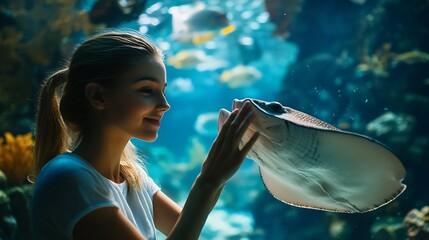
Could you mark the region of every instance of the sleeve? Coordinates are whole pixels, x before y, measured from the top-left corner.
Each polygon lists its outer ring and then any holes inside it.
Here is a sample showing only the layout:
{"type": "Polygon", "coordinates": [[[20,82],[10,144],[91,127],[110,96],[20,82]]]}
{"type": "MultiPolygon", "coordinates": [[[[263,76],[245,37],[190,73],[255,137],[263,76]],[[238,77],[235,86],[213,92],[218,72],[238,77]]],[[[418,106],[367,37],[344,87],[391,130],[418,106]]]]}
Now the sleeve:
{"type": "Polygon", "coordinates": [[[40,184],[39,193],[40,198],[38,206],[42,208],[42,213],[46,213],[47,220],[53,227],[59,231],[61,235],[67,236],[67,239],[72,239],[73,229],[77,222],[84,216],[94,210],[103,207],[119,205],[113,199],[109,191],[91,171],[84,166],[51,166],[44,175],[42,179],[37,179],[40,184]]]}
{"type": "Polygon", "coordinates": [[[152,198],[155,194],[157,192],[161,189],[160,188],[147,173],[146,171],[142,170],[142,177],[143,187],[152,198]]]}

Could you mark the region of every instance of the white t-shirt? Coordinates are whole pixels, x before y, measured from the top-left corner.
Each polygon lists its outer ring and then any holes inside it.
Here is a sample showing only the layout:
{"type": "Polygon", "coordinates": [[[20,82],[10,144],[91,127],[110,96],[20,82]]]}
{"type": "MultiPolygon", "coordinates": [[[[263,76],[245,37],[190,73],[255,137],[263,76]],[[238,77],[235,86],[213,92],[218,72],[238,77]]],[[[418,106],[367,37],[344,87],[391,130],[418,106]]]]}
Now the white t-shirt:
{"type": "Polygon", "coordinates": [[[125,182],[118,184],[104,177],[91,165],[77,155],[70,153],[64,153],[51,160],[42,168],[35,185],[31,206],[31,214],[34,239],[41,239],[45,240],[56,239],[72,239],[73,230],[77,222],[84,216],[94,210],[102,207],[111,206],[117,206],[122,212],[139,230],[147,239],[156,239],[156,232],[153,219],[153,205],[152,203],[153,195],[160,189],[146,173],[141,168],[143,179],[142,180],[143,189],[140,191],[136,189],[128,190],[127,183],[125,182]]]}

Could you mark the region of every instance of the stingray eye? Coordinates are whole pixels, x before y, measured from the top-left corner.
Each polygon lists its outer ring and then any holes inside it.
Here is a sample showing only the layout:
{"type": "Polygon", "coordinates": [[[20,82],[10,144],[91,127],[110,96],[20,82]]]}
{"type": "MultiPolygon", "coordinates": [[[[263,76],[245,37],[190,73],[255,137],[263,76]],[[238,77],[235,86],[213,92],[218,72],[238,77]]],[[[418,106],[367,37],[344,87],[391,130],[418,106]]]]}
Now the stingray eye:
{"type": "Polygon", "coordinates": [[[272,102],[266,105],[274,112],[279,113],[284,113],[284,111],[283,107],[280,103],[276,102],[272,102]]]}

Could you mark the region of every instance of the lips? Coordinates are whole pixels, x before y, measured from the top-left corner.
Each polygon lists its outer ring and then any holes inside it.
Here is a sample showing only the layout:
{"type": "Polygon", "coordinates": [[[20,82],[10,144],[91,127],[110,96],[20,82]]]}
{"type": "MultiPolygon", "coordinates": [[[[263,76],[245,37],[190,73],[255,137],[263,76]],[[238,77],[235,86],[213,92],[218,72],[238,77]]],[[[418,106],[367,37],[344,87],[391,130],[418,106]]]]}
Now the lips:
{"type": "Polygon", "coordinates": [[[144,120],[151,124],[156,126],[160,126],[160,119],[156,118],[144,118],[144,120]]]}

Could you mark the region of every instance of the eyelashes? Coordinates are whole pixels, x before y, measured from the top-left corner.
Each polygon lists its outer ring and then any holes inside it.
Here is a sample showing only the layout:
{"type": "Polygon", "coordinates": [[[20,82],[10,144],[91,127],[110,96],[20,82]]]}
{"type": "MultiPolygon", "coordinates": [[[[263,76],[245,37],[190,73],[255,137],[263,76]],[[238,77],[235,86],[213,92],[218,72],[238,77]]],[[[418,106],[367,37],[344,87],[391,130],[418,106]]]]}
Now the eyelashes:
{"type": "MultiPolygon", "coordinates": [[[[156,92],[154,91],[157,91],[152,88],[147,87],[143,87],[143,88],[138,89],[138,92],[146,95],[150,95],[154,93],[156,92]]],[[[164,95],[165,95],[165,88],[160,92],[164,95]]]]}
{"type": "Polygon", "coordinates": [[[138,92],[146,94],[151,94],[155,91],[151,88],[145,87],[140,89],[139,88],[138,92]]]}

